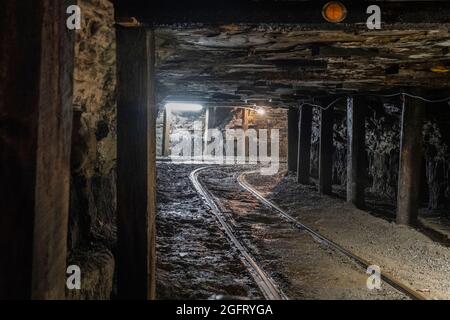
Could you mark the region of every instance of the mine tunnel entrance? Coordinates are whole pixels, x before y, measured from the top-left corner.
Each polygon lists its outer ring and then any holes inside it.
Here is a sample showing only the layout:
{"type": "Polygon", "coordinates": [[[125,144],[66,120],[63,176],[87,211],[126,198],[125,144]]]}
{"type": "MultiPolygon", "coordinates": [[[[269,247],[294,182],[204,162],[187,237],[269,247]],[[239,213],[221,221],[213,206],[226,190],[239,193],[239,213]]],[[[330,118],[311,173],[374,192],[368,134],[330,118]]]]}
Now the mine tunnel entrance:
{"type": "MultiPolygon", "coordinates": [[[[158,213],[157,218],[158,268],[161,272],[157,282],[161,297],[198,298],[294,298],[420,299],[431,294],[427,289],[412,290],[402,284],[403,270],[393,271],[423,236],[448,246],[449,220],[443,185],[433,178],[446,165],[436,158],[436,144],[447,144],[445,136],[449,99],[440,81],[446,82],[445,59],[440,47],[447,35],[421,30],[390,26],[389,30],[351,33],[346,30],[310,29],[295,25],[262,25],[231,24],[214,27],[164,28],[156,29],[157,51],[166,54],[158,63],[156,78],[168,101],[190,98],[201,102],[209,119],[203,128],[244,130],[279,129],[279,169],[272,175],[262,175],[257,161],[252,163],[247,154],[252,143],[244,138],[245,161],[211,163],[204,160],[191,165],[158,161],[158,213]],[[335,274],[327,267],[333,264],[318,253],[308,241],[287,231],[290,227],[273,217],[273,213],[293,224],[303,223],[313,237],[322,237],[340,252],[367,267],[364,257],[371,261],[383,261],[388,284],[401,287],[400,294],[387,288],[379,296],[365,292],[359,275],[351,275],[340,283],[332,280],[333,275],[347,272],[347,265],[336,264],[335,274]],[[239,260],[246,266],[256,264],[264,270],[258,276],[235,267],[239,260]],[[321,280],[306,280],[309,292],[301,292],[296,281],[315,277],[321,280]],[[326,277],[308,269],[310,264],[320,265],[326,277]],[[401,241],[395,254],[389,254],[392,242],[401,241]],[[239,254],[224,258],[231,244],[239,254]],[[311,258],[300,266],[295,264],[306,255],[311,258]],[[413,226],[407,233],[400,225],[413,226]],[[218,110],[227,111],[218,117],[214,113],[218,110]],[[272,230],[281,230],[288,240],[272,230]],[[252,284],[266,282],[265,288],[252,284]],[[329,288],[326,292],[316,289],[323,286],[329,288]],[[176,188],[171,181],[178,181],[176,188]]],[[[180,134],[171,135],[165,120],[160,131],[164,133],[163,141],[180,141],[180,134]]],[[[205,152],[211,137],[203,134],[198,145],[205,152]]],[[[417,263],[423,271],[430,267],[423,261],[417,263]]],[[[446,284],[437,290],[444,296],[446,284]]],[[[169,149],[160,155],[171,155],[169,149]]]]}
{"type": "Polygon", "coordinates": [[[0,242],[5,258],[0,261],[0,297],[47,299],[70,298],[171,299],[449,299],[449,158],[450,45],[449,22],[450,4],[442,2],[441,11],[416,2],[413,8],[396,1],[380,2],[383,23],[367,24],[367,4],[322,3],[315,1],[202,1],[182,3],[151,1],[100,1],[101,6],[85,3],[88,28],[76,36],[65,29],[63,4],[52,6],[46,0],[24,5],[25,10],[7,3],[11,19],[1,19],[0,35],[11,40],[0,52],[5,71],[0,73],[2,89],[0,111],[2,163],[0,174],[0,242]],[[67,264],[80,264],[92,281],[81,292],[65,292],[64,279],[67,264]],[[367,282],[367,271],[384,282],[367,282]],[[27,52],[44,52],[30,60],[27,52]],[[210,143],[218,143],[209,155],[210,143]]]}

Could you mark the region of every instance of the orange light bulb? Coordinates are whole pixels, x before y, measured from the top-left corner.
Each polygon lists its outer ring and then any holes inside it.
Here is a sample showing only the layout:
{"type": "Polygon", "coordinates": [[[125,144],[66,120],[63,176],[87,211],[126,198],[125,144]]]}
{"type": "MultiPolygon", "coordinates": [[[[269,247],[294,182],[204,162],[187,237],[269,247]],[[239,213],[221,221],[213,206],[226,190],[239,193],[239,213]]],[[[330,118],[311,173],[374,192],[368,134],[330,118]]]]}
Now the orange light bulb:
{"type": "Polygon", "coordinates": [[[346,18],[347,14],[347,10],[345,6],[340,2],[336,1],[331,1],[324,6],[322,12],[323,16],[328,22],[337,23],[341,22],[346,18]]]}

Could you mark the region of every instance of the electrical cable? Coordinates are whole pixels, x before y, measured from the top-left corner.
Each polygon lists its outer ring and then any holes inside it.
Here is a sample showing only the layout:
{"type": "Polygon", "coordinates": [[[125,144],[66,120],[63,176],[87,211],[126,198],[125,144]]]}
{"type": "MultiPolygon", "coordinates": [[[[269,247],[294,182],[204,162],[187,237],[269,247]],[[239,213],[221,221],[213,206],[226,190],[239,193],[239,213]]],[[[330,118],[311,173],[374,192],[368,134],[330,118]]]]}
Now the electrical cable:
{"type": "MultiPolygon", "coordinates": [[[[399,96],[408,97],[419,100],[429,103],[439,103],[446,102],[450,101],[450,97],[442,98],[443,99],[432,100],[419,96],[410,94],[405,92],[399,92],[401,93],[396,93],[387,95],[373,94],[358,94],[348,95],[351,96],[373,96],[378,97],[391,98],[399,96]]],[[[317,107],[323,110],[326,110],[342,99],[347,98],[347,96],[343,96],[338,98],[329,104],[325,107],[316,103],[305,102],[301,102],[300,107],[307,105],[314,107],[317,107]]]]}

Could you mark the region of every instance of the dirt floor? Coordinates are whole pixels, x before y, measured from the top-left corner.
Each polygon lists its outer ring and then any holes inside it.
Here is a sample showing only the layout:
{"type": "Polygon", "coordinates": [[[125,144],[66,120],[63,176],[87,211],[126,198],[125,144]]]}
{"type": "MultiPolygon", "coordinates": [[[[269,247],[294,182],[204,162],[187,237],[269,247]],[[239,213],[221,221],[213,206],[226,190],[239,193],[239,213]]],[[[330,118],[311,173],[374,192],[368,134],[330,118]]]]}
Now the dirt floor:
{"type": "MultiPolygon", "coordinates": [[[[200,174],[199,179],[213,194],[227,221],[258,263],[277,283],[290,299],[408,299],[403,295],[383,283],[382,290],[368,290],[366,286],[367,274],[347,258],[323,245],[277,216],[274,212],[261,205],[248,193],[237,185],[237,177],[242,171],[253,169],[249,167],[221,167],[208,169],[200,174]]],[[[157,220],[158,288],[159,299],[215,299],[220,298],[257,299],[263,298],[248,271],[242,263],[236,250],[232,247],[209,209],[193,187],[189,179],[189,173],[201,165],[178,165],[167,163],[158,163],[158,216],[157,220]]],[[[281,175],[274,177],[249,176],[249,181],[258,186],[264,182],[269,184],[262,190],[284,207],[291,203],[296,208],[295,215],[301,219],[303,208],[307,208],[308,224],[320,231],[331,228],[323,235],[348,234],[349,249],[357,248],[360,255],[371,259],[374,253],[363,255],[365,246],[353,244],[352,241],[361,242],[361,230],[371,229],[372,220],[382,224],[388,222],[373,217],[363,212],[369,225],[359,225],[352,239],[348,227],[337,229],[338,224],[325,223],[321,220],[337,221],[327,216],[330,212],[345,211],[341,216],[348,217],[349,211],[342,200],[320,197],[312,187],[301,187],[295,184],[292,178],[281,175]]],[[[422,289],[435,288],[434,284],[416,287],[422,289]]],[[[379,265],[383,268],[388,268],[388,264],[380,259],[379,265]]],[[[427,239],[430,247],[437,245],[427,239]]],[[[338,221],[348,223],[342,217],[338,221]]],[[[434,289],[429,295],[435,297],[434,289]]],[[[386,231],[381,227],[380,232],[386,231]]],[[[343,240],[342,245],[348,244],[343,240]]],[[[435,268],[441,270],[441,266],[435,268]]]]}
{"type": "Polygon", "coordinates": [[[317,193],[315,186],[307,186],[296,184],[294,176],[284,171],[275,176],[261,176],[257,174],[249,176],[247,180],[267,197],[284,209],[303,223],[346,248],[365,258],[374,264],[380,266],[382,271],[389,273],[431,299],[450,299],[450,249],[432,240],[421,232],[408,227],[400,226],[357,209],[340,199],[322,196],[317,193]]]}
{"type": "Polygon", "coordinates": [[[182,299],[261,298],[259,290],[243,265],[236,251],[232,248],[217,224],[213,215],[196,192],[189,179],[189,173],[199,165],[176,165],[168,163],[159,163],[158,167],[157,198],[158,204],[157,227],[157,285],[158,299],[182,299]]]}
{"type": "Polygon", "coordinates": [[[240,188],[236,179],[242,168],[236,167],[219,167],[203,172],[200,176],[201,180],[217,199],[223,212],[232,226],[239,239],[243,242],[265,271],[275,280],[290,299],[406,299],[406,297],[388,286],[384,286],[381,290],[368,290],[366,283],[368,275],[351,261],[347,258],[315,241],[309,234],[294,228],[291,224],[286,222],[271,210],[263,206],[252,196],[240,188]]]}

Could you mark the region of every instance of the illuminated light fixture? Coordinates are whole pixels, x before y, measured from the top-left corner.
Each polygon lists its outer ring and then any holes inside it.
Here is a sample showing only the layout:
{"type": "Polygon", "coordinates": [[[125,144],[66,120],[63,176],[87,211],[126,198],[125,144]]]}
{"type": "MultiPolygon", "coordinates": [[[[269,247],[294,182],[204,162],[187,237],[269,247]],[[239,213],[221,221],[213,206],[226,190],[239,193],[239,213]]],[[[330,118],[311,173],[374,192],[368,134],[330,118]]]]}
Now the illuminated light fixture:
{"type": "Polygon", "coordinates": [[[448,67],[442,66],[436,66],[431,68],[431,71],[437,73],[446,73],[450,72],[450,69],[448,67]]]}
{"type": "Polygon", "coordinates": [[[337,1],[332,1],[330,2],[329,2],[323,7],[322,14],[325,20],[332,23],[339,23],[343,21],[347,16],[347,10],[345,6],[341,2],[337,1]]]}
{"type": "Polygon", "coordinates": [[[266,110],[263,108],[257,108],[256,111],[257,114],[260,115],[264,115],[266,114],[266,110]]]}
{"type": "Polygon", "coordinates": [[[165,106],[165,107],[168,111],[169,109],[173,111],[179,111],[194,112],[198,112],[202,110],[203,108],[203,106],[199,104],[187,103],[167,103],[165,106]]]}

